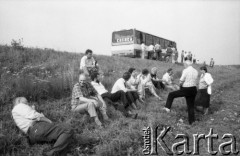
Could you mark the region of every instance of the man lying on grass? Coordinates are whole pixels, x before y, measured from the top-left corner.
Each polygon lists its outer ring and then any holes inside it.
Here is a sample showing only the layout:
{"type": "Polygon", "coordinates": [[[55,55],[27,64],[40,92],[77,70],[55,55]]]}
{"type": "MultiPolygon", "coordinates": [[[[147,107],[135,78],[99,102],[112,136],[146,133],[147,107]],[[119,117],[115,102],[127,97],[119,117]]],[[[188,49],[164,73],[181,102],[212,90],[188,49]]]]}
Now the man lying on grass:
{"type": "Polygon", "coordinates": [[[73,132],[70,126],[66,124],[60,123],[62,124],[55,124],[41,113],[41,114],[36,111],[33,107],[29,106],[29,104],[26,98],[22,97],[17,97],[13,102],[12,116],[16,124],[21,131],[28,135],[29,140],[31,144],[35,143],[46,142],[50,142],[55,141],[55,142],[52,148],[43,152],[43,155],[48,156],[50,156],[56,154],[62,153],[66,148],[72,141],[73,137],[73,132]]]}
{"type": "Polygon", "coordinates": [[[98,94],[102,96],[102,97],[105,101],[118,102],[118,101],[122,103],[124,106],[125,111],[124,113],[126,117],[130,117],[135,118],[137,117],[137,114],[132,113],[131,105],[131,101],[127,98],[126,93],[124,91],[120,90],[114,93],[109,93],[106,89],[102,84],[99,79],[99,73],[96,72],[91,74],[91,78],[92,82],[91,83],[92,85],[98,93],[98,94]]]}
{"type": "Polygon", "coordinates": [[[72,111],[77,112],[88,112],[90,116],[90,117],[94,118],[96,124],[100,127],[102,127],[102,124],[98,117],[96,110],[98,107],[104,119],[104,120],[108,120],[108,117],[106,113],[106,104],[104,100],[102,98],[89,82],[86,81],[86,77],[85,74],[80,74],[79,77],[79,82],[73,86],[72,97],[71,103],[72,111]]]}

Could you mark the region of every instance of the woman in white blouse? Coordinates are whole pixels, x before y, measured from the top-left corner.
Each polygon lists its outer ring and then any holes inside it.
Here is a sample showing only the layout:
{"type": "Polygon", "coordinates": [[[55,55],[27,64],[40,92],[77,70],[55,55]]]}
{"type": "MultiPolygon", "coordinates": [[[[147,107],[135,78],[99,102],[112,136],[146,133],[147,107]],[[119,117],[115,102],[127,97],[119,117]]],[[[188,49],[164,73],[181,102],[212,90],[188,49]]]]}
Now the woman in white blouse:
{"type": "Polygon", "coordinates": [[[212,92],[211,90],[211,86],[214,80],[213,79],[210,73],[207,72],[207,70],[206,66],[202,66],[201,68],[200,66],[201,73],[202,73],[200,77],[199,85],[199,89],[195,100],[195,105],[197,110],[202,110],[205,116],[208,112],[208,111],[210,104],[210,96],[212,92]]]}

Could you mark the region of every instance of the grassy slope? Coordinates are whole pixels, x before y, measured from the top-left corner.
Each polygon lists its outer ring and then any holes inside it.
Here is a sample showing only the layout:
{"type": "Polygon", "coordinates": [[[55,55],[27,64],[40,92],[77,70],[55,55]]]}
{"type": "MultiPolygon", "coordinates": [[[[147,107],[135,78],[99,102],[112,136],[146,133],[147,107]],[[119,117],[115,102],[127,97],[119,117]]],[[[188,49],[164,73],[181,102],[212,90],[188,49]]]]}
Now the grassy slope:
{"type": "MultiPolygon", "coordinates": [[[[11,107],[11,99],[16,96],[25,96],[32,101],[37,103],[38,109],[43,111],[45,115],[55,122],[70,122],[77,134],[88,135],[93,137],[97,136],[101,138],[101,143],[84,151],[82,145],[79,150],[72,149],[71,155],[142,155],[142,149],[143,143],[142,134],[142,130],[144,126],[160,124],[169,125],[172,127],[172,134],[169,139],[168,144],[174,139],[175,134],[180,132],[192,136],[193,133],[202,133],[207,134],[210,128],[214,128],[214,132],[219,133],[220,138],[226,131],[235,135],[239,144],[240,143],[239,136],[239,115],[240,111],[238,94],[240,85],[239,81],[240,72],[236,67],[228,66],[218,66],[209,70],[212,74],[215,80],[213,87],[213,93],[210,114],[204,117],[199,114],[196,117],[201,120],[190,127],[184,126],[187,121],[186,105],[182,99],[174,100],[173,109],[177,114],[167,114],[161,110],[165,103],[156,101],[152,96],[147,99],[147,105],[142,107],[139,111],[139,118],[136,120],[126,118],[122,116],[121,112],[117,111],[111,106],[108,107],[108,113],[113,122],[107,123],[104,130],[97,129],[94,124],[87,115],[76,114],[72,114],[69,109],[71,92],[72,86],[76,81],[78,73],[79,61],[82,55],[65,53],[58,53],[52,50],[32,49],[26,49],[23,51],[16,51],[7,46],[0,46],[1,63],[1,88],[0,92],[1,96],[1,110],[0,117],[2,121],[1,131],[8,137],[10,144],[7,148],[7,154],[24,155],[33,155],[38,156],[45,147],[50,147],[46,144],[29,146],[23,134],[17,129],[12,120],[10,115],[11,107]],[[184,123],[180,123],[178,119],[183,119],[184,123]]],[[[135,67],[139,69],[147,68],[150,69],[155,66],[158,67],[160,77],[171,66],[174,70],[176,79],[181,75],[182,66],[147,60],[102,56],[95,56],[101,66],[105,76],[104,85],[110,90],[115,80],[121,76],[129,67],[135,67]]],[[[200,148],[200,155],[207,155],[207,148],[200,148]]],[[[166,100],[168,91],[161,91],[160,94],[166,100]]],[[[206,147],[207,143],[200,140],[201,147],[206,147]]],[[[159,155],[165,155],[165,153],[159,148],[159,155]]],[[[213,146],[217,149],[219,142],[213,146]]],[[[193,140],[190,138],[190,146],[193,140]]]]}

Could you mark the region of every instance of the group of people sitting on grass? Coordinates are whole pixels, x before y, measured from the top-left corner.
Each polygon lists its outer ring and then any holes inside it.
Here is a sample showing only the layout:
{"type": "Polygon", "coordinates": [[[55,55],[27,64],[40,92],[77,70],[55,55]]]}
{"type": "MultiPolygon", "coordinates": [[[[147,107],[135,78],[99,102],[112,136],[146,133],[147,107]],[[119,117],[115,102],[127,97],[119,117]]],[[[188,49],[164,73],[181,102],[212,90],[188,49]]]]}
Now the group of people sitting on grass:
{"type": "MultiPolygon", "coordinates": [[[[157,76],[157,67],[152,68],[150,72],[146,69],[140,71],[134,68],[129,68],[129,70],[123,73],[123,76],[116,81],[113,86],[111,91],[108,91],[101,82],[101,76],[98,65],[92,56],[92,50],[87,50],[85,55],[82,59],[80,65],[82,72],[79,76],[79,81],[74,86],[72,91],[71,110],[74,112],[87,112],[94,120],[99,127],[103,126],[101,121],[99,120],[97,110],[98,108],[104,120],[108,121],[109,119],[107,112],[107,103],[114,105],[117,103],[124,108],[123,111],[124,116],[136,119],[138,115],[135,111],[138,105],[145,105],[145,91],[147,88],[154,97],[160,101],[164,100],[156,93],[156,89],[162,89],[167,88],[171,90],[167,97],[166,104],[162,109],[167,112],[171,112],[171,107],[174,99],[180,97],[185,97],[187,103],[189,124],[192,124],[195,120],[195,110],[201,111],[205,114],[207,114],[210,103],[211,87],[213,80],[211,74],[207,72],[207,68],[204,66],[200,68],[201,74],[200,79],[198,84],[198,71],[192,66],[192,62],[188,60],[185,61],[184,66],[185,68],[182,73],[179,85],[173,83],[173,69],[168,69],[161,80],[157,76]],[[197,84],[199,85],[199,89],[197,91],[197,84]]],[[[73,138],[73,132],[71,127],[65,123],[55,124],[49,119],[45,117],[42,113],[38,113],[35,108],[30,105],[25,97],[17,97],[13,102],[12,116],[16,124],[28,137],[30,142],[33,143],[47,141],[55,141],[55,143],[51,149],[44,151],[43,155],[53,155],[54,153],[58,153],[64,150],[70,143],[73,138]]]]}

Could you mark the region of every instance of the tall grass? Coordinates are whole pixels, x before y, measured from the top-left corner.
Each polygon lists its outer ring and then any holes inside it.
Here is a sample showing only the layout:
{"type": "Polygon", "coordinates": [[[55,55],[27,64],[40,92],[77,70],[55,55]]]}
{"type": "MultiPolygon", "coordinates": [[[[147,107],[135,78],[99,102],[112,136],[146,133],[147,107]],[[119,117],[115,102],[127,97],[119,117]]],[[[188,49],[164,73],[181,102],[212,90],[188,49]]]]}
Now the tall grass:
{"type": "MultiPolygon", "coordinates": [[[[71,155],[100,155],[105,156],[142,155],[142,148],[143,144],[142,133],[142,128],[145,126],[160,124],[171,125],[177,131],[183,132],[190,135],[195,132],[208,132],[210,125],[208,119],[203,117],[202,122],[198,122],[189,129],[179,126],[179,118],[186,120],[187,114],[185,110],[186,106],[181,100],[174,100],[173,109],[179,111],[176,115],[164,113],[161,109],[165,103],[158,101],[151,96],[146,100],[147,105],[141,107],[139,111],[139,118],[136,120],[125,118],[120,111],[116,110],[113,106],[108,106],[107,112],[113,122],[105,123],[106,127],[104,130],[96,128],[94,123],[88,116],[77,113],[73,113],[69,110],[71,97],[71,92],[73,85],[78,81],[79,66],[80,60],[83,54],[60,52],[50,49],[28,48],[21,50],[14,49],[9,46],[0,46],[0,70],[1,74],[0,85],[0,103],[1,109],[0,118],[2,121],[1,131],[8,139],[9,143],[5,150],[4,155],[32,155],[36,156],[41,155],[41,151],[45,148],[51,146],[46,144],[40,145],[29,145],[25,136],[15,125],[11,117],[11,100],[17,96],[24,96],[32,102],[36,102],[37,109],[45,114],[49,118],[55,122],[70,122],[76,134],[89,135],[93,137],[100,137],[101,142],[97,145],[86,150],[81,146],[80,150],[72,149],[71,155]]],[[[146,68],[150,70],[153,66],[158,68],[158,76],[161,78],[168,68],[173,68],[174,72],[174,76],[177,80],[180,77],[183,66],[155,61],[117,57],[112,57],[100,55],[96,55],[95,58],[99,63],[104,76],[103,83],[110,92],[113,83],[130,67],[134,67],[140,70],[146,68]]],[[[213,86],[212,106],[211,115],[226,107],[221,98],[223,90],[230,87],[239,81],[239,71],[238,66],[216,66],[213,68],[209,68],[209,72],[212,73],[215,82],[213,86]]],[[[160,91],[160,96],[166,99],[168,91],[160,91]]],[[[221,119],[218,115],[219,121],[216,123],[222,123],[221,119]]],[[[166,155],[163,151],[159,155],[166,155]]],[[[199,65],[194,66],[199,70],[199,65]]],[[[220,126],[215,129],[221,129],[220,126]]],[[[79,146],[77,142],[75,146],[79,146]]]]}

